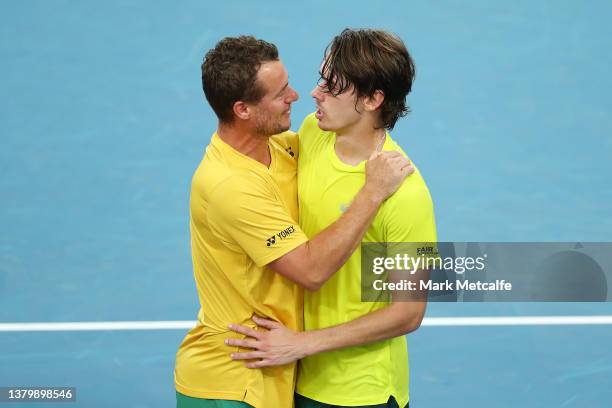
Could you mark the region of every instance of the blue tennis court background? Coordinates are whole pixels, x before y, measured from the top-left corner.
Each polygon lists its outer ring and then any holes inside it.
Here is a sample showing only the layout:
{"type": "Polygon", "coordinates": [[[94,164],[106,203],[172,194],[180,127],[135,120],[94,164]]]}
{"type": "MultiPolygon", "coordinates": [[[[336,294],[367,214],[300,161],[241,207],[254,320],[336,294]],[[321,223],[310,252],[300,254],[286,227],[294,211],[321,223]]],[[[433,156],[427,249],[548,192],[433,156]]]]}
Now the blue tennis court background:
{"type": "MultiPolygon", "coordinates": [[[[292,109],[293,129],[314,108],[310,95],[325,45],[345,27],[376,27],[394,31],[405,40],[417,64],[417,78],[409,102],[414,112],[398,124],[393,134],[421,170],[433,195],[440,241],[612,241],[612,121],[610,117],[612,4],[604,1],[576,2],[566,1],[312,2],[302,5],[285,2],[227,2],[57,1],[2,2],[0,6],[0,87],[2,94],[0,117],[0,322],[38,322],[196,319],[197,301],[192,275],[188,230],[188,198],[191,176],[217,123],[202,96],[199,67],[204,52],[224,36],[248,33],[276,43],[300,99],[292,109]]],[[[608,407],[612,402],[612,327],[424,327],[409,337],[412,406],[527,407],[608,407]]],[[[76,385],[79,407],[164,407],[173,405],[172,369],[176,350],[185,333],[181,331],[0,333],[0,385],[76,385]]],[[[610,304],[430,304],[427,316],[611,314],[610,304]]]]}

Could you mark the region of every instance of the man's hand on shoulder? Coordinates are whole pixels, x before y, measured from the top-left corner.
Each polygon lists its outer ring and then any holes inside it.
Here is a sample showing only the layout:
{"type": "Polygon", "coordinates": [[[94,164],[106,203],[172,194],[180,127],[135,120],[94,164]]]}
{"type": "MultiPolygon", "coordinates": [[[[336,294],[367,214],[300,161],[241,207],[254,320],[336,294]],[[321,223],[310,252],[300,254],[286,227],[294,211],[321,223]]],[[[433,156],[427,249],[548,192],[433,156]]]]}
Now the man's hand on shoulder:
{"type": "Polygon", "coordinates": [[[414,172],[414,168],[409,160],[397,151],[386,151],[384,152],[374,152],[370,157],[366,164],[366,182],[364,189],[376,200],[383,201],[395,192],[399,187],[405,178],[414,172]]]}

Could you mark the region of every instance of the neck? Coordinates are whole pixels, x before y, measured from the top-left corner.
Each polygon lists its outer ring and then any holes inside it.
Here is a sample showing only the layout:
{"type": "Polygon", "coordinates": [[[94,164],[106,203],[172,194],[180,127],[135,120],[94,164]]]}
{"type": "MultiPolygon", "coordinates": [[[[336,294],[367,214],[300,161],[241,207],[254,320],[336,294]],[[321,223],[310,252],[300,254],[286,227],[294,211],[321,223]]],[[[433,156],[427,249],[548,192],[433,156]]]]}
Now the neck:
{"type": "Polygon", "coordinates": [[[338,130],[336,133],[335,151],[339,158],[344,162],[351,165],[356,165],[363,161],[368,159],[375,150],[381,151],[386,133],[385,128],[376,129],[373,122],[362,120],[347,128],[338,130]]]}
{"type": "Polygon", "coordinates": [[[259,162],[268,167],[271,162],[271,158],[268,146],[268,138],[253,131],[255,129],[247,128],[232,124],[219,123],[217,134],[223,141],[239,152],[259,162]]]}

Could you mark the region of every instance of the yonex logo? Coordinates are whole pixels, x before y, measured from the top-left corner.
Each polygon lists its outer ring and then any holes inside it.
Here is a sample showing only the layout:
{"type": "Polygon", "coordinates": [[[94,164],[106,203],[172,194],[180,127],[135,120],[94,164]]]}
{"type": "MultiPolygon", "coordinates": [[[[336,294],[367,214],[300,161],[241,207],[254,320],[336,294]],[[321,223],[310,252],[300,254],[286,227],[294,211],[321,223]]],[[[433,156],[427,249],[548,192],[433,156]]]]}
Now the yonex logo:
{"type": "Polygon", "coordinates": [[[268,247],[274,244],[275,244],[275,236],[271,236],[273,237],[267,239],[267,243],[266,244],[268,247]]]}
{"type": "Polygon", "coordinates": [[[294,232],[295,232],[295,226],[291,226],[287,228],[272,236],[266,240],[266,246],[269,247],[275,244],[276,243],[276,239],[277,237],[282,240],[286,238],[294,232]]]}
{"type": "Polygon", "coordinates": [[[286,150],[289,154],[291,157],[295,157],[294,151],[293,153],[291,146],[290,148],[289,146],[286,150]]]}

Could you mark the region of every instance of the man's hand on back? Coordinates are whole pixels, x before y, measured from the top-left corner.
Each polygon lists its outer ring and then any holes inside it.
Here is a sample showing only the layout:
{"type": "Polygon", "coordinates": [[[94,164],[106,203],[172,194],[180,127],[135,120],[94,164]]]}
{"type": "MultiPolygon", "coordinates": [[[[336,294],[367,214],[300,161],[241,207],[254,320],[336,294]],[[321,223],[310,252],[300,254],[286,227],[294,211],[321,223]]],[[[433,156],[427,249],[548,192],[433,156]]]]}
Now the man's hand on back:
{"type": "Polygon", "coordinates": [[[259,368],[269,366],[275,366],[289,364],[308,355],[308,342],[306,341],[307,333],[303,332],[296,333],[279,322],[262,318],[254,315],[251,320],[264,330],[256,330],[248,327],[235,324],[232,324],[228,327],[234,332],[248,336],[244,339],[226,339],[225,344],[229,346],[237,346],[243,348],[253,349],[252,351],[232,353],[231,358],[234,360],[252,360],[245,363],[247,368],[259,368]]]}

